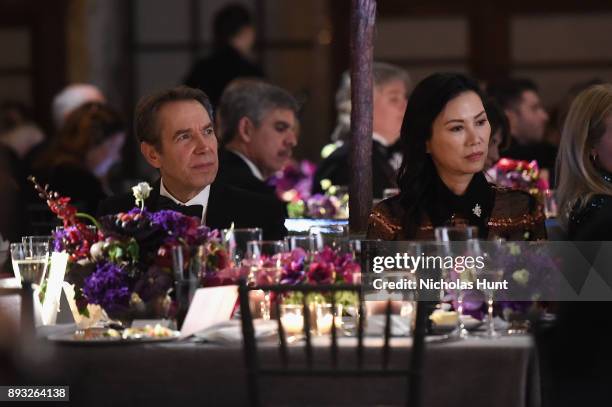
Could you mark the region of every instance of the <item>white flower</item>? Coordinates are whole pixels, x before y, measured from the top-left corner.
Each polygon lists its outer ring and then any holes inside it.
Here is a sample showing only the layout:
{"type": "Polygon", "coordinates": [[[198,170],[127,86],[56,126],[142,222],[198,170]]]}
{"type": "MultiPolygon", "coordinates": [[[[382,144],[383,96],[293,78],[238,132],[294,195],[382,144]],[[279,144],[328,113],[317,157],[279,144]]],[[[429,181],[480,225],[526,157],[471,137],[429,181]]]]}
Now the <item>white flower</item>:
{"type": "Polygon", "coordinates": [[[147,182],[139,182],[136,186],[132,187],[133,194],[135,198],[135,204],[144,207],[144,201],[148,198],[150,193],[152,189],[147,182]]]}

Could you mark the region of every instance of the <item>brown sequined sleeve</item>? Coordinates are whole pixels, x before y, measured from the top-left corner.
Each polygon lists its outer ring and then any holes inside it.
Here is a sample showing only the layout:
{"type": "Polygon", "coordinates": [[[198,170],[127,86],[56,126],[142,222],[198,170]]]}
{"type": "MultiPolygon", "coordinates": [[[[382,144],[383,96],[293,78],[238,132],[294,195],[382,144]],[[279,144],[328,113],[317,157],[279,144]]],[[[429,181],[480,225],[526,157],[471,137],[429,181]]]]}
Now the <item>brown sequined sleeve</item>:
{"type": "Polygon", "coordinates": [[[401,230],[401,224],[397,217],[393,214],[390,206],[388,200],[385,200],[375,206],[369,216],[368,227],[366,237],[367,239],[378,240],[385,240],[389,241],[397,239],[398,232],[401,230]]]}
{"type": "Polygon", "coordinates": [[[547,235],[545,225],[545,218],[542,207],[534,197],[525,192],[511,189],[496,187],[496,199],[492,215],[489,221],[489,235],[502,237],[508,240],[518,241],[523,240],[543,240],[547,239],[547,235]]]}

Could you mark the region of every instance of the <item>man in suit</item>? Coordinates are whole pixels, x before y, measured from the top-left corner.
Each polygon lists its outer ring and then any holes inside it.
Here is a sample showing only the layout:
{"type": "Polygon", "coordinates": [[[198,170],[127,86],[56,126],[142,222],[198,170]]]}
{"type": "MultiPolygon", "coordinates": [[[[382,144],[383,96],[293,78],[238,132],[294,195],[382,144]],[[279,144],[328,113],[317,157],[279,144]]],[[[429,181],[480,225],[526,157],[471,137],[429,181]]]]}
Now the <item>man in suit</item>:
{"type": "MultiPolygon", "coordinates": [[[[201,218],[202,222],[212,228],[228,228],[233,222],[236,227],[262,227],[265,239],[279,239],[285,235],[284,220],[273,207],[273,202],[268,198],[236,188],[214,182],[218,172],[217,139],[212,119],[212,106],[206,95],[201,90],[180,86],[146,96],[137,104],[135,118],[135,134],[140,144],[141,152],[149,164],[159,170],[161,177],[156,183],[145,205],[149,210],[172,209],[201,218]]],[[[135,206],[133,195],[127,194],[102,201],[98,213],[103,215],[127,211],[135,206]]]]}
{"type": "Polygon", "coordinates": [[[221,99],[218,114],[221,132],[222,148],[219,154],[220,166],[219,182],[244,189],[276,200],[281,203],[276,196],[274,188],[265,182],[276,172],[282,169],[288,162],[297,143],[297,116],[298,106],[296,100],[286,91],[279,87],[255,80],[241,80],[230,84],[221,99]]]}
{"type": "Polygon", "coordinates": [[[510,133],[510,146],[502,153],[503,157],[529,161],[536,160],[541,168],[549,172],[549,181],[553,180],[554,171],[557,152],[557,148],[544,140],[545,130],[549,117],[541,101],[538,89],[535,83],[528,79],[508,78],[489,83],[486,91],[502,108],[508,121],[510,133]]]}
{"type": "MultiPolygon", "coordinates": [[[[400,67],[376,61],[373,66],[374,87],[373,104],[373,141],[372,152],[373,194],[374,198],[382,198],[384,190],[388,188],[396,188],[396,172],[401,162],[401,156],[397,144],[399,139],[401,126],[407,102],[407,97],[410,87],[410,80],[407,72],[400,67]]],[[[337,145],[334,151],[323,159],[317,169],[313,183],[313,193],[322,193],[321,180],[328,179],[334,185],[348,185],[352,176],[349,159],[350,151],[348,132],[351,124],[347,120],[350,116],[350,78],[347,71],[344,75],[336,96],[336,103],[339,114],[339,120],[338,125],[332,136],[337,145]]]]}

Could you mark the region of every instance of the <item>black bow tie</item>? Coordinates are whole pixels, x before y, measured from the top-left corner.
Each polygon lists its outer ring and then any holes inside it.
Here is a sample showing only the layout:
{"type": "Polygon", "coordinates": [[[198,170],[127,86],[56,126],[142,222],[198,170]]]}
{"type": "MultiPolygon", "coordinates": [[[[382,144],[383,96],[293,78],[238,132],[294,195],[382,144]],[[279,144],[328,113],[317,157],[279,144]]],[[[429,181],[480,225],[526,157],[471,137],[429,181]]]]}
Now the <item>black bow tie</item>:
{"type": "Polygon", "coordinates": [[[157,207],[158,210],[172,210],[183,214],[187,216],[197,217],[198,219],[202,219],[203,205],[183,205],[175,203],[174,201],[164,196],[159,196],[157,207]]]}

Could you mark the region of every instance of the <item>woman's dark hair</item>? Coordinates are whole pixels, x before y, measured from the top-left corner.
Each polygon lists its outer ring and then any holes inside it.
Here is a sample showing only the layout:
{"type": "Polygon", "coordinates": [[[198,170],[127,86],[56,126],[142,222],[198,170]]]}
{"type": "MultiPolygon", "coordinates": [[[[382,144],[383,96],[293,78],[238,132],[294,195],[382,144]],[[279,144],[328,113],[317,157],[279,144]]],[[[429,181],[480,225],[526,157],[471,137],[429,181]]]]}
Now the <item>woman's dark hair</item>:
{"type": "Polygon", "coordinates": [[[455,73],[436,73],[424,79],[415,87],[410,96],[402,123],[400,139],[403,155],[403,161],[398,174],[398,185],[400,189],[400,201],[405,210],[404,226],[409,236],[413,235],[420,222],[422,213],[429,203],[428,194],[433,188],[437,175],[436,169],[431,157],[426,151],[426,142],[432,137],[432,126],[435,119],[441,112],[450,100],[466,92],[475,92],[484,101],[484,96],[477,82],[466,75],[455,73]]]}
{"type": "Polygon", "coordinates": [[[486,102],[485,107],[487,116],[491,129],[491,136],[490,143],[492,140],[494,135],[497,131],[501,131],[501,141],[499,147],[500,153],[509,147],[510,141],[510,133],[508,120],[504,112],[496,100],[489,98],[486,102]]]}
{"type": "Polygon", "coordinates": [[[230,4],[219,11],[214,18],[213,27],[213,32],[214,42],[216,47],[222,47],[228,44],[232,38],[238,34],[242,28],[253,25],[252,18],[248,9],[241,4],[237,3],[235,4],[230,4]]]}

